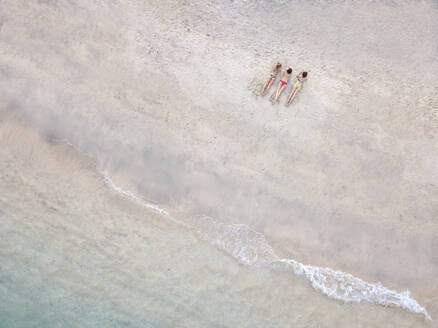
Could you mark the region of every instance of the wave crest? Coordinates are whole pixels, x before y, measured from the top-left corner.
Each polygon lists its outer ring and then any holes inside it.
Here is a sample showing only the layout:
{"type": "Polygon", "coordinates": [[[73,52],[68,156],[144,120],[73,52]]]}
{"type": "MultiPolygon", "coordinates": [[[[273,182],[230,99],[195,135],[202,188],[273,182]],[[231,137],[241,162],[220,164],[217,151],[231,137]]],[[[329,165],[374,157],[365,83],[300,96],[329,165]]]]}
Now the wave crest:
{"type": "Polygon", "coordinates": [[[243,224],[225,224],[207,216],[197,216],[197,231],[203,238],[234,257],[240,262],[247,265],[268,267],[275,270],[290,271],[299,276],[303,276],[312,283],[313,288],[323,293],[329,297],[347,302],[359,302],[364,301],[373,302],[385,306],[399,307],[414,313],[423,314],[428,320],[432,320],[425,308],[412,298],[409,291],[399,292],[388,289],[380,283],[369,283],[350,274],[328,268],[302,264],[292,259],[282,259],[275,254],[271,246],[267,243],[264,235],[243,224]]]}
{"type": "MultiPolygon", "coordinates": [[[[302,276],[309,280],[313,288],[321,292],[331,298],[348,302],[356,302],[367,301],[386,306],[398,307],[414,313],[423,314],[428,320],[432,320],[425,308],[412,298],[409,291],[399,292],[388,289],[380,283],[369,283],[350,274],[328,268],[302,264],[292,259],[284,259],[277,256],[263,234],[252,229],[244,224],[226,224],[210,217],[201,215],[196,217],[195,226],[197,231],[204,239],[232,256],[244,265],[269,267],[274,270],[291,271],[298,276],[302,276]]],[[[159,214],[169,216],[168,212],[154,204],[148,203],[134,195],[132,192],[124,190],[113,183],[107,172],[103,171],[104,182],[111,189],[127,198],[138,202],[159,214]]]]}

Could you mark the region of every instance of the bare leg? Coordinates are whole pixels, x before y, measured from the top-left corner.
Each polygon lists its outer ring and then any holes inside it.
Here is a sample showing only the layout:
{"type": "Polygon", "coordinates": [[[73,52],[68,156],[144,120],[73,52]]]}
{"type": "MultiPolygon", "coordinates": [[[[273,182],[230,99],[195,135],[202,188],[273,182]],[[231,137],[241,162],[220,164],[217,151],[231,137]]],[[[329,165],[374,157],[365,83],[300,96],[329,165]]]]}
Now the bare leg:
{"type": "Polygon", "coordinates": [[[287,105],[290,105],[291,103],[295,97],[297,93],[298,90],[294,85],[291,91],[287,100],[287,105]]]}
{"type": "Polygon", "coordinates": [[[271,103],[275,104],[273,103],[275,102],[274,100],[280,89],[282,84],[281,83],[280,81],[275,92],[271,95],[270,99],[271,103]]]}
{"type": "Polygon", "coordinates": [[[284,85],[280,83],[279,88],[277,88],[277,90],[275,94],[275,96],[272,103],[275,104],[278,100],[283,91],[286,87],[288,85],[284,85]]]}
{"type": "Polygon", "coordinates": [[[263,87],[261,94],[262,96],[266,95],[266,94],[269,90],[271,87],[273,83],[273,79],[271,78],[269,78],[266,82],[264,86],[263,87]]]}

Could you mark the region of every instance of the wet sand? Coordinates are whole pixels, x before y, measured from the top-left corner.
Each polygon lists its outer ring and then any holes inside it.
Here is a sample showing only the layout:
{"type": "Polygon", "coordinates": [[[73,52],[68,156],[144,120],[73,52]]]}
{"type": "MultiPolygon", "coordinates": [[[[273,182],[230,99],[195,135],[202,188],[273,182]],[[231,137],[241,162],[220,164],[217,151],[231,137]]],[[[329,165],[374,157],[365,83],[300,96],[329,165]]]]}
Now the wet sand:
{"type": "Polygon", "coordinates": [[[93,161],[64,143],[48,143],[27,128],[8,119],[0,125],[0,155],[7,160],[1,162],[0,191],[0,300],[3,305],[0,310],[0,317],[4,327],[95,327],[99,325],[108,327],[284,327],[292,325],[318,327],[424,327],[431,326],[422,315],[415,315],[398,308],[387,308],[366,302],[358,304],[335,301],[314,290],[307,281],[287,271],[279,271],[239,264],[228,254],[210,245],[193,232],[192,228],[167,216],[159,215],[109,188],[93,161]],[[18,137],[23,144],[14,142],[18,137]]]}
{"type": "Polygon", "coordinates": [[[94,157],[99,168],[107,170],[117,184],[184,217],[203,213],[227,223],[244,223],[263,234],[279,255],[305,263],[338,269],[397,290],[410,289],[413,295],[435,318],[438,314],[437,294],[438,290],[438,226],[435,219],[438,212],[437,99],[438,92],[437,29],[438,25],[436,4],[432,2],[376,2],[326,4],[321,2],[249,3],[182,2],[177,4],[158,2],[82,2],[46,1],[30,4],[20,1],[3,1],[0,5],[0,62],[2,111],[38,131],[47,141],[66,140],[82,151],[94,157]],[[311,69],[309,80],[291,107],[271,106],[267,99],[255,96],[253,92],[266,76],[271,64],[278,58],[296,70],[311,69]]]}

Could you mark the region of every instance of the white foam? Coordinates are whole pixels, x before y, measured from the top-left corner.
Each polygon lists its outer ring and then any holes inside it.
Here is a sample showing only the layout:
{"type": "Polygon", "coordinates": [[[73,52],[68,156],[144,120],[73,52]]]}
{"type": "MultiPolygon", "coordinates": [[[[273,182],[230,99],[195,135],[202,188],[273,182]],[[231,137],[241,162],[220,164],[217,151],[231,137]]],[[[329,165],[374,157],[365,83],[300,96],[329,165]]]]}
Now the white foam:
{"type": "Polygon", "coordinates": [[[248,265],[269,267],[273,269],[290,271],[299,276],[303,276],[310,281],[313,287],[329,297],[347,302],[359,302],[364,301],[373,302],[385,306],[399,307],[414,313],[423,314],[428,320],[432,320],[425,308],[412,298],[409,291],[399,292],[385,288],[381,283],[369,283],[342,271],[337,271],[327,268],[302,264],[292,259],[283,259],[278,257],[266,241],[264,235],[251,229],[247,225],[239,224],[225,224],[206,216],[198,216],[198,232],[208,241],[231,255],[242,263],[248,265]]]}
{"type": "Polygon", "coordinates": [[[162,215],[168,215],[168,212],[158,206],[154,204],[144,202],[144,201],[132,193],[132,192],[124,190],[113,183],[113,182],[109,176],[107,171],[102,171],[102,176],[103,174],[105,184],[111,189],[121,194],[122,195],[127,198],[138,202],[142,205],[153,210],[159,214],[162,215]]]}
{"type": "MultiPolygon", "coordinates": [[[[357,302],[366,301],[388,306],[398,307],[414,313],[423,314],[428,320],[432,320],[425,308],[412,298],[409,291],[399,292],[388,289],[380,283],[369,283],[350,274],[328,268],[302,264],[292,259],[282,259],[275,254],[271,246],[267,243],[264,235],[253,230],[244,224],[225,224],[207,216],[197,216],[197,230],[204,239],[230,254],[240,262],[247,265],[269,267],[276,270],[290,270],[299,276],[303,276],[311,282],[313,288],[332,298],[348,302],[357,302]]],[[[116,186],[110,178],[107,172],[103,170],[105,184],[113,190],[127,198],[138,202],[162,215],[168,215],[167,211],[154,204],[146,203],[131,192],[116,186]]]]}
{"type": "MultiPolygon", "coordinates": [[[[148,208],[153,210],[159,214],[164,215],[168,215],[167,211],[159,207],[158,205],[146,202],[138,197],[130,191],[126,191],[114,184],[107,171],[100,171],[104,179],[105,184],[111,189],[122,195],[127,198],[135,201],[148,208]]],[[[95,158],[93,156],[83,151],[71,143],[66,139],[61,139],[53,138],[49,141],[56,143],[64,143],[68,145],[77,151],[93,159],[95,158]]]]}
{"type": "Polygon", "coordinates": [[[110,179],[108,174],[107,171],[103,171],[102,174],[103,175],[105,184],[113,190],[121,194],[125,197],[134,200],[139,201],[139,198],[135,196],[132,192],[123,190],[123,189],[115,185],[111,179],[110,179]]]}
{"type": "MultiPolygon", "coordinates": [[[[423,314],[428,320],[432,320],[425,308],[412,298],[409,291],[399,292],[385,288],[381,283],[369,283],[347,273],[326,268],[302,264],[292,259],[282,259],[275,254],[271,246],[267,243],[263,234],[255,231],[243,224],[225,224],[207,216],[198,216],[197,227],[200,234],[208,241],[231,255],[243,264],[255,266],[264,266],[279,270],[292,270],[296,275],[303,276],[309,280],[314,288],[331,298],[349,302],[359,302],[364,301],[373,302],[381,305],[398,307],[414,313],[423,314]]],[[[146,202],[130,191],[124,190],[113,183],[107,171],[101,171],[106,185],[111,189],[125,197],[137,202],[161,215],[169,215],[167,211],[154,204],[146,202]]],[[[63,142],[83,153],[76,147],[66,140],[53,139],[52,142],[63,142]]]]}
{"type": "Polygon", "coordinates": [[[149,208],[154,210],[155,211],[159,214],[164,215],[168,215],[168,212],[161,208],[156,205],[148,203],[144,205],[149,208]]]}

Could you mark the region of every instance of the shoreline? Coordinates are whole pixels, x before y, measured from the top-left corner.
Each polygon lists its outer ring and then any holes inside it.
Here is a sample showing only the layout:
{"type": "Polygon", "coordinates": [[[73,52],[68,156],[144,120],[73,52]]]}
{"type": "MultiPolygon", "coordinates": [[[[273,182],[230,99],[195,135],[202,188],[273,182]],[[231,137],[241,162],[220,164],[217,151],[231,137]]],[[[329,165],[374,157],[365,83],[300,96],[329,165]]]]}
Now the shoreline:
{"type": "MultiPolygon", "coordinates": [[[[237,260],[240,263],[249,266],[270,268],[274,271],[291,271],[297,276],[304,276],[315,290],[328,297],[348,303],[360,303],[366,301],[379,306],[400,308],[414,314],[422,314],[428,321],[433,321],[426,309],[421,306],[415,299],[411,298],[409,291],[398,292],[385,288],[380,282],[374,283],[369,283],[348,273],[328,268],[302,264],[292,259],[278,257],[266,240],[264,235],[243,224],[226,224],[200,214],[192,220],[191,224],[176,218],[167,210],[155,204],[149,203],[131,192],[123,189],[115,184],[107,172],[99,170],[99,165],[94,157],[82,152],[67,140],[51,140],[46,146],[60,145],[62,147],[67,146],[80,157],[84,157],[101,177],[106,187],[127,200],[159,215],[188,231],[198,234],[200,238],[216,247],[237,260]]],[[[10,119],[5,120],[16,127],[11,130],[21,130],[25,128],[10,119]]],[[[179,217],[185,217],[184,213],[180,213],[179,217]]],[[[1,128],[8,128],[8,123],[1,128]]]]}
{"type": "Polygon", "coordinates": [[[45,141],[67,140],[77,149],[95,159],[98,167],[135,196],[168,209],[182,217],[203,213],[226,224],[244,224],[263,234],[280,257],[353,273],[367,281],[379,281],[390,290],[409,288],[434,319],[438,311],[438,260],[435,253],[438,240],[437,208],[438,158],[435,150],[438,133],[438,33],[438,8],[434,2],[360,3],[330,3],[290,1],[285,3],[235,1],[220,4],[197,1],[174,4],[159,1],[103,4],[99,6],[82,0],[77,5],[65,1],[28,4],[23,1],[4,0],[1,5],[3,12],[0,45],[5,51],[0,53],[0,96],[4,104],[0,113],[4,117],[12,116],[31,129],[36,129],[45,141]],[[249,80],[264,81],[273,57],[297,70],[311,68],[310,78],[292,107],[271,106],[268,99],[254,96],[248,88],[249,80]]]}
{"type": "MultiPolygon", "coordinates": [[[[59,181],[59,185],[60,189],[68,180],[70,180],[72,176],[74,177],[79,177],[76,183],[74,180],[68,184],[70,189],[66,195],[61,195],[57,196],[58,200],[48,198],[39,204],[43,206],[47,206],[48,210],[47,214],[48,213],[56,214],[59,213],[59,214],[63,213],[61,217],[63,221],[68,220],[64,222],[60,221],[53,226],[52,226],[55,222],[54,220],[51,224],[49,218],[41,220],[38,216],[33,219],[33,224],[32,222],[26,223],[24,219],[22,222],[18,221],[14,221],[18,224],[26,226],[26,225],[31,224],[27,227],[31,227],[33,225],[39,229],[43,229],[45,224],[47,223],[43,223],[48,219],[47,224],[50,224],[46,228],[47,233],[51,229],[55,227],[56,230],[62,229],[66,233],[57,233],[56,239],[63,240],[68,240],[71,238],[83,238],[87,235],[90,235],[90,237],[97,232],[96,230],[97,226],[101,226],[98,230],[106,231],[108,229],[112,230],[116,227],[111,227],[112,223],[111,223],[105,219],[105,221],[99,222],[100,221],[86,223],[87,228],[82,224],[78,222],[74,223],[74,219],[72,222],[72,218],[68,217],[73,214],[68,210],[64,209],[66,204],[61,200],[64,198],[68,199],[77,193],[76,189],[81,190],[90,182],[87,181],[91,178],[93,180],[100,181],[102,185],[104,185],[106,190],[103,190],[97,186],[88,186],[87,189],[84,189],[83,192],[87,192],[79,198],[87,199],[87,194],[89,192],[94,190],[97,188],[98,192],[96,200],[89,199],[88,201],[91,201],[91,204],[84,204],[80,205],[85,208],[89,208],[91,211],[95,211],[92,209],[97,205],[93,205],[100,203],[106,199],[112,192],[120,199],[116,201],[112,201],[113,205],[114,205],[120,202],[124,204],[123,207],[124,207],[123,211],[126,211],[126,215],[130,216],[133,215],[138,218],[143,217],[145,213],[143,214],[139,213],[140,208],[145,209],[147,213],[151,214],[155,212],[154,216],[157,218],[152,219],[147,216],[149,218],[144,218],[145,229],[149,229],[146,227],[150,227],[150,223],[152,226],[161,227],[160,229],[165,229],[162,231],[166,231],[168,229],[172,230],[172,229],[176,228],[179,230],[178,228],[183,228],[183,231],[186,231],[184,235],[189,234],[194,234],[196,233],[201,234],[197,237],[201,240],[196,243],[199,247],[204,248],[208,251],[208,243],[213,245],[215,249],[219,250],[223,250],[226,252],[223,255],[225,258],[232,257],[236,258],[239,262],[245,264],[243,267],[249,267],[253,266],[258,267],[258,270],[264,270],[266,267],[273,275],[271,278],[277,279],[277,274],[279,279],[286,279],[286,283],[289,280],[295,284],[299,281],[292,277],[295,275],[293,275],[288,278],[280,275],[281,273],[290,270],[286,269],[287,263],[286,266],[282,265],[279,266],[280,263],[290,262],[292,261],[294,267],[291,271],[295,271],[295,274],[298,278],[303,273],[297,271],[304,270],[306,277],[308,269],[315,270],[313,269],[322,270],[321,272],[324,276],[324,272],[331,272],[337,275],[341,274],[349,280],[351,279],[356,280],[361,283],[365,283],[356,278],[352,277],[348,274],[343,273],[339,272],[334,272],[329,269],[323,268],[317,268],[303,265],[292,260],[279,259],[279,260],[271,263],[272,265],[265,266],[267,265],[262,263],[264,262],[257,263],[257,259],[255,263],[245,263],[245,260],[241,257],[244,253],[243,249],[235,249],[229,248],[229,246],[238,245],[242,245],[241,241],[237,240],[237,243],[229,238],[234,238],[232,234],[228,235],[227,239],[221,240],[216,239],[216,240],[211,239],[212,236],[215,236],[216,233],[221,236],[227,236],[225,233],[225,235],[218,229],[215,233],[214,231],[215,229],[208,228],[208,229],[204,231],[208,231],[208,239],[203,238],[203,230],[196,229],[192,229],[191,227],[186,225],[185,223],[173,218],[167,214],[157,214],[160,213],[164,213],[164,210],[160,208],[151,208],[147,203],[143,203],[138,199],[134,195],[134,199],[131,192],[123,191],[120,187],[114,186],[116,185],[110,183],[109,177],[102,174],[98,169],[94,160],[85,154],[82,153],[73,146],[68,144],[64,142],[58,143],[48,143],[47,141],[41,140],[39,135],[35,135],[35,133],[29,131],[29,128],[25,128],[10,121],[7,123],[3,122],[3,126],[0,126],[0,130],[2,138],[0,138],[1,142],[8,142],[4,138],[5,135],[9,135],[9,138],[12,138],[13,136],[20,135],[20,139],[26,141],[25,143],[26,147],[21,146],[20,148],[17,144],[14,145],[10,144],[4,149],[9,150],[15,149],[20,151],[16,153],[16,164],[18,165],[15,170],[20,170],[20,166],[22,166],[26,158],[29,158],[29,153],[33,154],[35,161],[30,166],[24,167],[26,171],[21,172],[21,179],[25,179],[21,182],[18,183],[22,184],[24,180],[23,186],[27,188],[36,188],[41,190],[37,192],[39,198],[43,197],[41,186],[41,183],[42,182],[47,179],[53,179],[56,177],[59,181]],[[40,151],[36,153],[31,151],[31,148],[37,146],[38,144],[40,151]],[[36,173],[33,177],[29,176],[29,172],[31,172],[36,169],[36,173]],[[64,172],[68,175],[64,177],[58,174],[61,172],[64,172]],[[32,180],[34,179],[40,182],[37,186],[32,180]],[[160,217],[165,217],[166,219],[165,221],[161,220],[160,217]],[[76,229],[70,224],[77,225],[76,229]],[[104,195],[104,199],[98,200],[99,198],[103,197],[104,195]],[[58,165],[64,163],[64,166],[60,166],[58,165]],[[8,130],[10,131],[10,133],[4,132],[8,130]],[[77,230],[80,226],[82,230],[77,230]],[[31,143],[27,142],[32,139],[31,143]],[[84,185],[80,188],[79,185],[84,185]],[[300,267],[298,270],[296,266],[300,267]],[[29,136],[32,136],[30,140],[29,136]],[[88,173],[87,171],[93,171],[88,173]],[[129,206],[125,208],[127,204],[129,206]],[[236,254],[240,254],[236,257],[236,254]],[[168,224],[172,223],[172,225],[168,224]],[[134,213],[139,212],[136,214],[134,213]]],[[[110,242],[110,246],[114,241],[109,241],[114,238],[112,237],[105,241],[106,237],[104,239],[99,235],[95,235],[96,241],[87,241],[87,247],[97,247],[98,250],[103,246],[99,246],[100,244],[104,245],[106,243],[110,242]]],[[[79,282],[74,276],[74,275],[70,277],[65,271],[60,277],[57,273],[53,273],[50,275],[54,275],[59,278],[56,279],[63,279],[60,281],[63,281],[62,286],[64,283],[68,285],[75,284],[79,282]]],[[[262,247],[262,248],[266,247],[272,250],[268,244],[265,244],[265,240],[264,237],[260,239],[259,234],[251,230],[250,233],[248,229],[249,235],[255,234],[256,238],[251,240],[245,240],[248,242],[256,242],[255,246],[258,247],[262,247]],[[263,244],[258,244],[261,242],[263,244]]],[[[44,245],[43,248],[38,251],[38,247],[36,250],[32,250],[32,252],[37,252],[32,256],[36,259],[47,257],[47,255],[39,254],[39,252],[45,252],[44,250],[49,250],[53,247],[50,245],[54,242],[52,240],[51,244],[44,245]]],[[[229,231],[238,231],[234,229],[239,227],[246,229],[244,225],[235,225],[235,227],[229,227],[228,226],[218,222],[214,222],[215,225],[219,225],[227,231],[230,228],[232,229],[229,231]]],[[[28,256],[26,248],[22,248],[22,250],[14,256],[9,257],[9,260],[12,261],[17,260],[15,256],[24,257],[28,256]]],[[[307,278],[313,285],[313,289],[321,291],[321,289],[314,284],[320,284],[320,283],[324,284],[324,280],[317,280],[321,278],[318,278],[312,281],[308,276],[307,278]]],[[[57,261],[54,263],[60,262],[63,253],[56,252],[56,256],[50,255],[51,253],[47,254],[49,255],[48,259],[52,258],[51,261],[57,261]]],[[[415,301],[409,298],[409,295],[405,295],[402,293],[398,295],[402,297],[408,296],[405,300],[400,303],[400,307],[407,306],[407,302],[411,302],[417,303],[415,301]]],[[[31,199],[26,198],[28,195],[23,195],[26,197],[22,199],[20,206],[22,205],[26,206],[28,201],[31,199]]],[[[382,309],[377,311],[388,311],[387,307],[381,307],[377,304],[373,303],[372,305],[382,309]]],[[[102,248],[97,254],[93,255],[94,260],[98,260],[100,255],[97,255],[104,250],[102,248]]],[[[117,228],[113,233],[122,236],[126,234],[121,231],[117,231],[117,228]]],[[[56,270],[53,272],[58,272],[58,264],[56,264],[49,270],[56,270]]],[[[52,191],[49,191],[48,195],[41,199],[43,199],[50,194],[60,193],[56,189],[52,191]]],[[[332,304],[333,306],[337,303],[332,301],[327,298],[328,304],[332,304]]],[[[86,216],[81,220],[85,223],[90,219],[86,216]]],[[[13,231],[16,227],[10,224],[8,229],[13,231]]],[[[77,294],[74,290],[70,290],[71,296],[72,297],[77,294]]],[[[366,305],[365,307],[362,303],[361,307],[363,307],[363,311],[369,311],[366,305]]],[[[109,254],[108,251],[115,247],[112,246],[103,252],[109,254]]],[[[86,270],[91,274],[93,270],[92,266],[86,270]]],[[[93,292],[95,294],[102,292],[98,289],[93,292]]],[[[413,316],[411,320],[418,320],[417,316],[413,316]]],[[[380,284],[376,284],[377,289],[382,288],[380,284]]],[[[385,292],[393,293],[394,292],[383,289],[384,293],[385,292]]],[[[14,234],[13,234],[6,238],[8,239],[13,238],[14,234]]],[[[83,266],[80,262],[73,262],[78,265],[83,266]]],[[[336,299],[337,297],[333,295],[328,295],[328,296],[336,299]]],[[[33,265],[29,266],[29,270],[33,270],[33,265]]],[[[12,170],[11,172],[14,176],[18,176],[12,170]]],[[[73,207],[74,205],[78,201],[73,201],[72,205],[73,207]]],[[[131,225],[128,229],[136,229],[131,225]]],[[[98,217],[97,215],[96,219],[101,218],[97,211],[98,217]]],[[[238,237],[242,235],[241,234],[240,233],[234,237],[238,237]]],[[[412,316],[412,312],[405,312],[412,316]]],[[[6,201],[2,196],[1,201],[6,201]]],[[[310,285],[309,282],[306,282],[305,285],[310,285]]],[[[348,304],[348,302],[342,302],[342,304],[348,304]]],[[[106,207],[110,205],[101,204],[106,207]]],[[[323,297],[327,297],[325,295],[319,294],[323,297]]],[[[8,209],[7,213],[12,214],[8,209]]],[[[37,265],[44,265],[42,262],[37,265]]],[[[251,275],[258,275],[253,272],[251,275]]],[[[276,257],[276,255],[272,253],[272,256],[276,257]]],[[[62,293],[64,294],[68,291],[64,291],[62,293]]],[[[254,246],[247,245],[251,248],[254,246]]],[[[426,317],[427,317],[427,313],[424,313],[426,317]]],[[[183,240],[184,240],[188,237],[184,237],[183,240]]],[[[293,287],[298,289],[298,286],[293,287]]],[[[369,296],[363,295],[367,298],[369,296]]],[[[32,278],[31,276],[26,279],[32,278]]],[[[384,301],[387,299],[385,296],[384,301]]],[[[59,244],[59,241],[55,242],[59,244]]],[[[83,294],[87,296],[87,293],[83,294]]],[[[147,274],[146,270],[144,273],[147,274]]],[[[360,298],[355,300],[358,301],[360,298]]],[[[99,205],[99,209],[100,207],[102,205],[99,205]]],[[[6,272],[10,271],[8,269],[6,272]]],[[[45,268],[49,269],[50,267],[45,268]]],[[[125,227],[125,229],[127,228],[129,227],[125,227]]],[[[31,238],[29,241],[33,239],[31,238]]],[[[387,314],[390,315],[390,313],[387,314]]],[[[134,246],[136,245],[131,245],[134,246]]],[[[407,319],[402,319],[405,320],[407,319]]]]}

